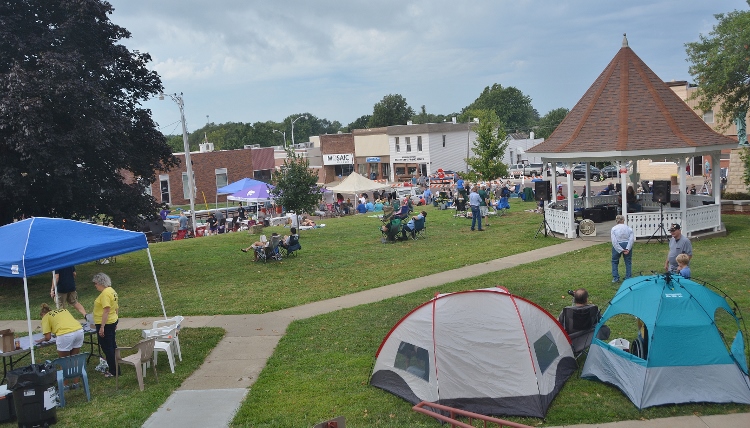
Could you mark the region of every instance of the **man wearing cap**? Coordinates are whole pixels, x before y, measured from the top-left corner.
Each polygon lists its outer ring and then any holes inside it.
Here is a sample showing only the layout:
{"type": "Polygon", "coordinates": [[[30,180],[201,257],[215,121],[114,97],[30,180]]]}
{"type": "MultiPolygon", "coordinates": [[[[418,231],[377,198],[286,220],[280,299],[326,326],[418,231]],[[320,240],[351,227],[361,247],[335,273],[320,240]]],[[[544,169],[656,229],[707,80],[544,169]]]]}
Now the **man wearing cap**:
{"type": "Polygon", "coordinates": [[[665,265],[665,270],[669,272],[677,272],[678,264],[675,258],[680,254],[686,254],[691,260],[692,256],[692,245],[689,239],[681,234],[681,226],[678,224],[672,224],[669,230],[672,237],[669,242],[669,251],[665,265]]]}

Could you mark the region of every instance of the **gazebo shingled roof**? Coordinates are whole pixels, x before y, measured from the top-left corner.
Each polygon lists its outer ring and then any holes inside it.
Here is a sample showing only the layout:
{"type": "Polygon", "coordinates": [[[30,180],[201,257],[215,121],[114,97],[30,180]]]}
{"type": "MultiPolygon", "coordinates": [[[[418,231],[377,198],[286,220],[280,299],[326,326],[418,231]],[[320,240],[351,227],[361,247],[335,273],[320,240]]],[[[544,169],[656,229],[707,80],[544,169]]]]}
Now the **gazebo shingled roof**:
{"type": "Polygon", "coordinates": [[[736,147],[737,142],[714,131],[649,68],[628,46],[627,40],[624,36],[622,47],[608,65],[548,139],[527,151],[548,158],[571,158],[575,157],[598,158],[639,158],[650,155],[683,154],[701,153],[736,147]]]}

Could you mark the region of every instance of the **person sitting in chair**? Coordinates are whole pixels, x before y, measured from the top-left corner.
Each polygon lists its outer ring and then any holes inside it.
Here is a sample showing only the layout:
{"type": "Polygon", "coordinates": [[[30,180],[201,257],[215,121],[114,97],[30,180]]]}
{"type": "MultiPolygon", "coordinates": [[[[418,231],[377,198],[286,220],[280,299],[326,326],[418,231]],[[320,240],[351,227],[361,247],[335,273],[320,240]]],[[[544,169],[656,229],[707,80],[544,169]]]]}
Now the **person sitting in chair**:
{"type": "Polygon", "coordinates": [[[299,243],[299,236],[296,228],[292,227],[290,230],[290,235],[284,237],[279,245],[283,247],[288,253],[301,249],[301,245],[299,243]]]}
{"type": "MultiPolygon", "coordinates": [[[[565,308],[560,314],[558,320],[569,335],[572,336],[580,332],[593,331],[601,316],[597,306],[593,305],[588,302],[588,291],[582,287],[572,292],[573,300],[573,305],[565,308]]],[[[601,340],[608,340],[610,333],[610,328],[602,324],[596,337],[601,340]]],[[[571,341],[575,342],[575,337],[571,337],[571,341]]],[[[573,343],[574,349],[577,343],[573,343]]]]}
{"type": "Polygon", "coordinates": [[[407,237],[407,233],[412,234],[415,230],[415,222],[420,220],[424,220],[427,214],[426,211],[422,211],[415,216],[414,216],[403,226],[402,231],[402,235],[401,239],[406,241],[407,237]]]}

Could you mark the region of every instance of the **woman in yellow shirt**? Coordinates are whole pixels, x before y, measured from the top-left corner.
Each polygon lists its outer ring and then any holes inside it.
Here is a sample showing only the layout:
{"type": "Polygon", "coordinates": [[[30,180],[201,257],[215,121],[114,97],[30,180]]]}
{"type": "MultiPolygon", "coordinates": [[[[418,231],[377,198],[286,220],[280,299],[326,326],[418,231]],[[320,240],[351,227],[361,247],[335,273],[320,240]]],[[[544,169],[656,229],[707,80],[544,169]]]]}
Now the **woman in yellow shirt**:
{"type": "Polygon", "coordinates": [[[52,310],[45,302],[41,306],[40,314],[42,318],[42,331],[44,337],[36,342],[50,341],[53,333],[56,337],[56,344],[59,357],[63,357],[78,354],[83,344],[84,338],[83,326],[71,315],[67,309],[52,310]]]}
{"type": "Polygon", "coordinates": [[[93,317],[99,337],[99,343],[105,355],[109,368],[109,372],[104,374],[107,378],[115,376],[117,364],[116,366],[115,350],[117,346],[115,337],[118,320],[119,306],[117,293],[111,286],[111,280],[109,276],[103,273],[99,273],[94,276],[92,280],[96,288],[100,293],[94,303],[93,317]]]}

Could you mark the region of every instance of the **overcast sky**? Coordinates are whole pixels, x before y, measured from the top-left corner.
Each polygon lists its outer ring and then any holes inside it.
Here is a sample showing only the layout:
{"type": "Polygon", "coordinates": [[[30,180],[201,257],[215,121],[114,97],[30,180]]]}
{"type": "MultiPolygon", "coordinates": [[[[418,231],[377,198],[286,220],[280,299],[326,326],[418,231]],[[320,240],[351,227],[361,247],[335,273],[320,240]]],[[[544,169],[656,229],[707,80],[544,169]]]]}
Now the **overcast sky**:
{"type": "MultiPolygon", "coordinates": [[[[153,60],[149,66],[159,73],[167,93],[183,92],[189,132],[204,126],[208,117],[212,123],[272,121],[280,122],[289,115],[304,112],[346,125],[360,116],[372,113],[373,105],[388,94],[401,94],[417,113],[424,104],[428,113],[443,114],[458,112],[477,98],[484,88],[495,83],[516,87],[532,98],[532,104],[542,115],[557,107],[572,108],[621,47],[623,33],[627,33],[630,48],[663,80],[690,80],[684,44],[709,33],[716,22],[713,14],[748,9],[746,0],[499,0],[459,1],[425,0],[336,1],[170,0],[109,0],[115,9],[109,19],[132,32],[132,38],[123,42],[128,48],[150,53],[153,60]]],[[[179,109],[173,102],[153,100],[145,104],[165,134],[179,134],[179,109]]]]}

